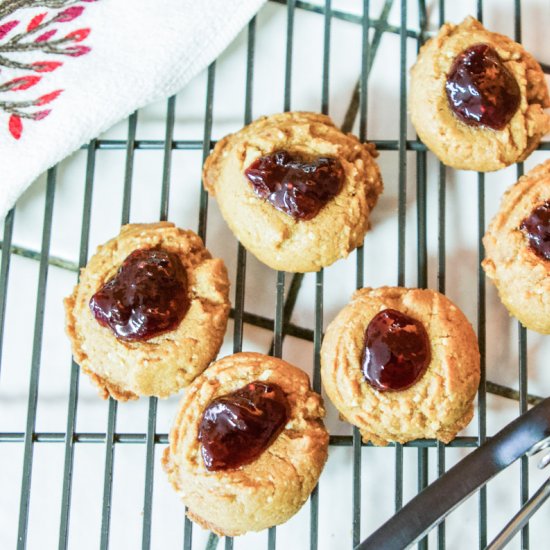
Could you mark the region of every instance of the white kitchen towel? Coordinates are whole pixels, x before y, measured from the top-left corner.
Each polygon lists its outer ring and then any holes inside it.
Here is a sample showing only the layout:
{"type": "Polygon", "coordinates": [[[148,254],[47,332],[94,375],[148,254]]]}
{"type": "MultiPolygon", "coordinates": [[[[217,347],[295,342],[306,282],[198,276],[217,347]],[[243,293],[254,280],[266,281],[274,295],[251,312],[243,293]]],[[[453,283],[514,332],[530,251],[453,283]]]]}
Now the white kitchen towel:
{"type": "Polygon", "coordinates": [[[217,57],[263,4],[264,0],[0,0],[0,220],[5,215],[25,189],[44,171],[140,107],[175,93],[217,57]]]}

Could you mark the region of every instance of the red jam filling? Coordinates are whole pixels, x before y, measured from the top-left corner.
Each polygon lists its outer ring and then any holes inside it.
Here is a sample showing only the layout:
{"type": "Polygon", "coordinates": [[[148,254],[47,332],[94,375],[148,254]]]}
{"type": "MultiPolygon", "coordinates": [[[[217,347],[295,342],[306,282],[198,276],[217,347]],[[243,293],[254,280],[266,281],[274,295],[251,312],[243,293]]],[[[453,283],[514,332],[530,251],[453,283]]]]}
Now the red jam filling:
{"type": "Polygon", "coordinates": [[[446,87],[447,98],[452,111],[461,121],[471,126],[484,126],[496,130],[502,130],[508,123],[516,112],[520,104],[521,95],[519,86],[513,75],[505,66],[495,49],[486,44],[476,44],[466,49],[457,56],[447,76],[446,87]]]}
{"type": "Polygon", "coordinates": [[[104,286],[93,295],[89,304],[91,310],[96,319],[101,325],[109,327],[118,339],[128,341],[138,341],[147,340],[177,327],[187,312],[190,304],[188,294],[186,271],[178,255],[161,249],[141,249],[133,252],[125,259],[118,271],[104,286]]]}
{"type": "Polygon", "coordinates": [[[393,309],[387,309],[378,313],[370,322],[366,330],[362,362],[362,370],[366,381],[378,391],[403,390],[412,386],[423,376],[431,359],[429,338],[422,323],[405,314],[393,309]]]}
{"type": "Polygon", "coordinates": [[[255,461],[275,440],[284,428],[289,418],[290,408],[287,398],[282,389],[276,384],[255,381],[240,389],[215,399],[206,408],[201,419],[198,438],[202,445],[202,454],[205,466],[210,471],[235,469],[255,461]]]}
{"type": "Polygon", "coordinates": [[[528,239],[530,247],[539,257],[546,260],[550,260],[550,199],[534,209],[529,216],[522,221],[520,228],[524,233],[528,239]]]}
{"type": "Polygon", "coordinates": [[[344,171],[341,164],[336,158],[322,157],[305,161],[301,156],[284,151],[277,152],[261,157],[255,161],[245,170],[245,174],[256,194],[270,203],[277,209],[297,220],[309,220],[316,216],[323,206],[339,193],[343,185],[344,177],[344,171]]]}

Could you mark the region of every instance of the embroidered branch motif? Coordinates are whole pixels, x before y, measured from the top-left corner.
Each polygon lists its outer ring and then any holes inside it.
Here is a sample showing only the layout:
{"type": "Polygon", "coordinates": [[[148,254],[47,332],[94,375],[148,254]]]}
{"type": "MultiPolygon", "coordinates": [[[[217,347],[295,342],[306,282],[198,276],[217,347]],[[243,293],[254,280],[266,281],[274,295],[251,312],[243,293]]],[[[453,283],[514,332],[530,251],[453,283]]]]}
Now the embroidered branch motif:
{"type": "Polygon", "coordinates": [[[59,97],[63,89],[54,90],[31,99],[18,99],[12,94],[35,87],[48,73],[55,71],[64,64],[56,57],[51,60],[46,56],[60,56],[78,57],[87,54],[92,48],[81,43],[90,35],[90,28],[78,28],[66,33],[64,24],[72,22],[82,15],[85,9],[82,3],[90,3],[97,0],[4,0],[0,5],[0,110],[9,115],[8,129],[12,137],[18,140],[23,134],[23,119],[38,121],[50,115],[51,109],[39,109],[49,104],[59,97]],[[5,81],[2,77],[2,66],[16,73],[21,71],[22,75],[5,81]],[[49,9],[27,16],[22,10],[31,6],[49,9]]]}

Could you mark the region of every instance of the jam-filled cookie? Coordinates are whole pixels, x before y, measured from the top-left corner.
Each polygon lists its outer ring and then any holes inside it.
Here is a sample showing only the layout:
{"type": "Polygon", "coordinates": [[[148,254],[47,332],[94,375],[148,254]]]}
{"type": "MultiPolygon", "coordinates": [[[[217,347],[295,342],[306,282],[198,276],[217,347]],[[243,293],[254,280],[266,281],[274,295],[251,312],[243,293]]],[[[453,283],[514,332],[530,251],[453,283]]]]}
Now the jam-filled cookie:
{"type": "Polygon", "coordinates": [[[216,361],[185,390],[170,436],[170,443],[164,454],[163,465],[172,485],[188,508],[187,515],[200,525],[221,535],[236,536],[249,531],[257,531],[285,522],[301,508],[317,483],[327,457],[329,437],[322,420],[325,413],[321,397],[310,389],[308,376],[304,372],[282,360],[257,353],[239,353],[216,361]]]}
{"type": "Polygon", "coordinates": [[[480,377],[480,359],[476,337],[472,327],[462,312],[446,296],[431,290],[384,287],[376,289],[365,288],[356,292],[351,301],[330,324],[326,332],[321,351],[321,374],[325,391],[344,419],[359,428],[364,441],[383,445],[389,442],[405,442],[420,438],[436,438],[446,443],[452,440],[461,429],[469,423],[473,415],[473,404],[480,377]]]}
{"type": "Polygon", "coordinates": [[[341,133],[328,116],[307,112],[290,112],[260,118],[238,132],[219,141],[205,163],[203,174],[205,187],[211,195],[216,196],[222,215],[239,241],[261,261],[274,269],[295,272],[307,272],[316,271],[346,256],[363,242],[364,236],[369,227],[369,215],[383,189],[379,168],[373,158],[377,155],[373,145],[362,143],[353,135],[341,133]]]}
{"type": "Polygon", "coordinates": [[[488,31],[475,18],[467,17],[460,25],[444,24],[437,36],[424,44],[411,71],[409,107],[413,124],[421,139],[443,163],[458,169],[485,171],[493,171],[523,160],[536,148],[542,138],[550,129],[550,116],[542,110],[550,106],[550,99],[543,72],[537,61],[518,44],[505,36],[488,31]]]}
{"type": "Polygon", "coordinates": [[[123,401],[144,396],[167,397],[187,385],[215,359],[223,340],[230,307],[228,298],[229,284],[226,269],[222,259],[212,259],[199,237],[191,231],[182,230],[167,222],[150,224],[132,224],[124,226],[118,236],[100,247],[81,272],[80,279],[72,294],[65,299],[66,329],[71,340],[74,359],[99,388],[103,397],[111,396],[123,401]]]}
{"type": "Polygon", "coordinates": [[[550,334],[550,160],[548,160],[519,179],[504,195],[498,212],[491,222],[483,241],[486,252],[486,257],[482,264],[487,276],[491,278],[496,286],[502,301],[511,314],[518,318],[522,324],[528,328],[544,334],[550,334]]]}

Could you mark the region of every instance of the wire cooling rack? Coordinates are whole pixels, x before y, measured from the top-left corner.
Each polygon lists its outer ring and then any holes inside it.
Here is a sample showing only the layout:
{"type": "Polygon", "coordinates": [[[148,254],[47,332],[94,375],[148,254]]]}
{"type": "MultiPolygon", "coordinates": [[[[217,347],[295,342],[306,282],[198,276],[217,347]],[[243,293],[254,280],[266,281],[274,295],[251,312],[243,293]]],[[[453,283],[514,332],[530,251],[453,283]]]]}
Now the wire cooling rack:
{"type": "MultiPolygon", "coordinates": [[[[201,139],[175,139],[176,97],[168,99],[164,116],[164,139],[137,139],[138,113],[129,118],[126,139],[95,139],[83,149],[86,161],[84,180],[71,182],[75,186],[84,185],[78,262],[72,262],[51,253],[52,221],[54,216],[58,167],[47,171],[41,245],[38,249],[13,242],[18,206],[8,214],[4,223],[0,272],[0,353],[6,342],[8,308],[18,309],[17,296],[8,292],[17,281],[10,274],[10,267],[18,257],[38,263],[32,344],[29,362],[17,366],[29,369],[24,428],[12,429],[9,417],[0,418],[0,455],[22,464],[16,497],[11,501],[18,510],[18,522],[0,525],[0,531],[20,549],[28,547],[30,527],[33,489],[38,482],[36,459],[43,445],[55,445],[62,451],[61,472],[51,475],[61,483],[52,490],[59,498],[54,548],[83,548],[85,535],[71,536],[71,514],[75,479],[88,473],[75,471],[75,458],[81,447],[93,444],[100,450],[98,457],[102,487],[99,538],[91,547],[113,548],[111,530],[117,453],[131,444],[142,448],[144,470],[136,484],[142,483],[142,519],[138,545],[145,549],[157,546],[153,537],[155,490],[164,481],[156,470],[161,448],[168,444],[167,425],[158,430],[159,403],[155,397],[148,400],[145,432],[121,432],[117,423],[122,407],[113,400],[108,401],[104,431],[79,431],[76,412],[81,409],[79,368],[74,362],[70,365],[66,403],[66,426],[64,431],[38,431],[41,366],[44,349],[58,345],[55,341],[45,341],[49,273],[53,269],[65,271],[73,276],[89,257],[90,233],[93,212],[101,208],[94,200],[94,184],[98,178],[98,151],[119,151],[125,154],[120,224],[130,222],[136,159],[144,150],[162,153],[162,174],[160,178],[160,220],[168,219],[175,155],[196,150],[204,160],[214,144],[212,137],[216,61],[207,70],[203,134],[201,139]]],[[[364,0],[357,13],[337,9],[327,0],[322,5],[294,0],[276,0],[286,11],[286,34],[283,110],[291,110],[292,71],[297,11],[306,11],[323,19],[323,45],[320,111],[329,113],[329,88],[331,64],[331,30],[334,20],[342,20],[361,28],[361,63],[357,82],[344,118],[343,129],[349,131],[355,128],[361,140],[367,139],[368,88],[369,76],[383,36],[390,34],[399,39],[399,133],[394,140],[373,140],[379,151],[391,153],[397,168],[397,266],[395,278],[386,284],[406,285],[406,252],[412,245],[407,235],[407,194],[415,184],[417,287],[428,287],[428,238],[427,215],[428,151],[418,139],[407,139],[406,89],[407,77],[407,45],[414,41],[419,48],[426,39],[429,15],[425,1],[417,1],[418,20],[414,29],[408,28],[407,0],[400,0],[400,25],[393,25],[387,20],[395,2],[386,0],[377,14],[371,16],[370,1],[364,0]],[[408,175],[407,160],[413,153],[417,171],[414,180],[408,175]]],[[[435,475],[441,475],[447,467],[447,447],[463,449],[478,447],[487,437],[487,392],[518,401],[518,414],[540,399],[528,393],[527,352],[527,331],[518,325],[518,390],[486,380],[486,282],[480,267],[477,272],[477,330],[481,355],[481,381],[478,398],[477,434],[457,437],[449,446],[433,440],[422,440],[378,450],[391,465],[393,479],[386,493],[393,493],[394,509],[399,509],[404,501],[405,453],[414,450],[417,468],[417,491],[426,486],[430,476],[429,457],[434,456],[435,475]]],[[[236,272],[231,317],[233,321],[232,350],[241,351],[245,326],[272,332],[269,353],[281,357],[286,336],[313,344],[312,386],[321,392],[319,365],[323,329],[324,271],[314,274],[314,327],[291,321],[305,276],[278,272],[274,287],[265,292],[275,292],[273,317],[245,310],[247,262],[246,252],[239,244],[235,266],[236,272]]],[[[371,531],[361,521],[373,505],[365,502],[362,480],[366,457],[375,452],[371,445],[362,444],[357,428],[350,435],[331,433],[331,454],[335,448],[348,448],[351,468],[351,514],[349,518],[350,540],[320,541],[319,505],[321,493],[316,488],[301,517],[309,520],[309,534],[294,548],[345,548],[354,546],[371,531]]],[[[447,192],[449,170],[439,164],[437,180],[430,184],[437,187],[437,290],[446,292],[447,192]]],[[[246,33],[246,80],[244,90],[244,124],[252,120],[257,25],[255,17],[249,24],[246,33]]],[[[478,174],[476,188],[477,210],[477,262],[481,262],[484,253],[481,239],[485,231],[485,174],[478,174]]],[[[488,511],[487,488],[478,493],[478,542],[481,549],[488,543],[488,511]]],[[[209,199],[197,177],[198,211],[198,234],[207,241],[209,199]]],[[[529,497],[528,462],[523,458],[519,474],[517,507],[529,497]]],[[[183,520],[183,548],[189,550],[204,540],[188,519],[183,520]]],[[[421,541],[419,547],[449,548],[444,522],[434,535],[421,541]]],[[[356,288],[365,285],[365,256],[362,248],[354,255],[356,288]]],[[[514,1],[514,39],[521,41],[521,1],[514,1]]],[[[289,548],[288,542],[277,544],[277,528],[271,528],[261,546],[289,548]]],[[[240,543],[230,538],[220,541],[212,534],[205,542],[210,550],[223,543],[227,550],[240,543]]],[[[521,548],[529,548],[529,526],[521,532],[521,548]]],[[[438,2],[438,24],[445,21],[445,2],[438,2]]],[[[483,2],[478,0],[476,18],[483,20],[483,2]]],[[[550,142],[543,142],[538,149],[550,151],[550,142]]],[[[522,175],[523,165],[517,165],[517,176],[522,175]]],[[[35,536],[32,547],[42,547],[35,536]]],[[[0,391],[2,384],[2,361],[0,365],[0,391]]]]}

